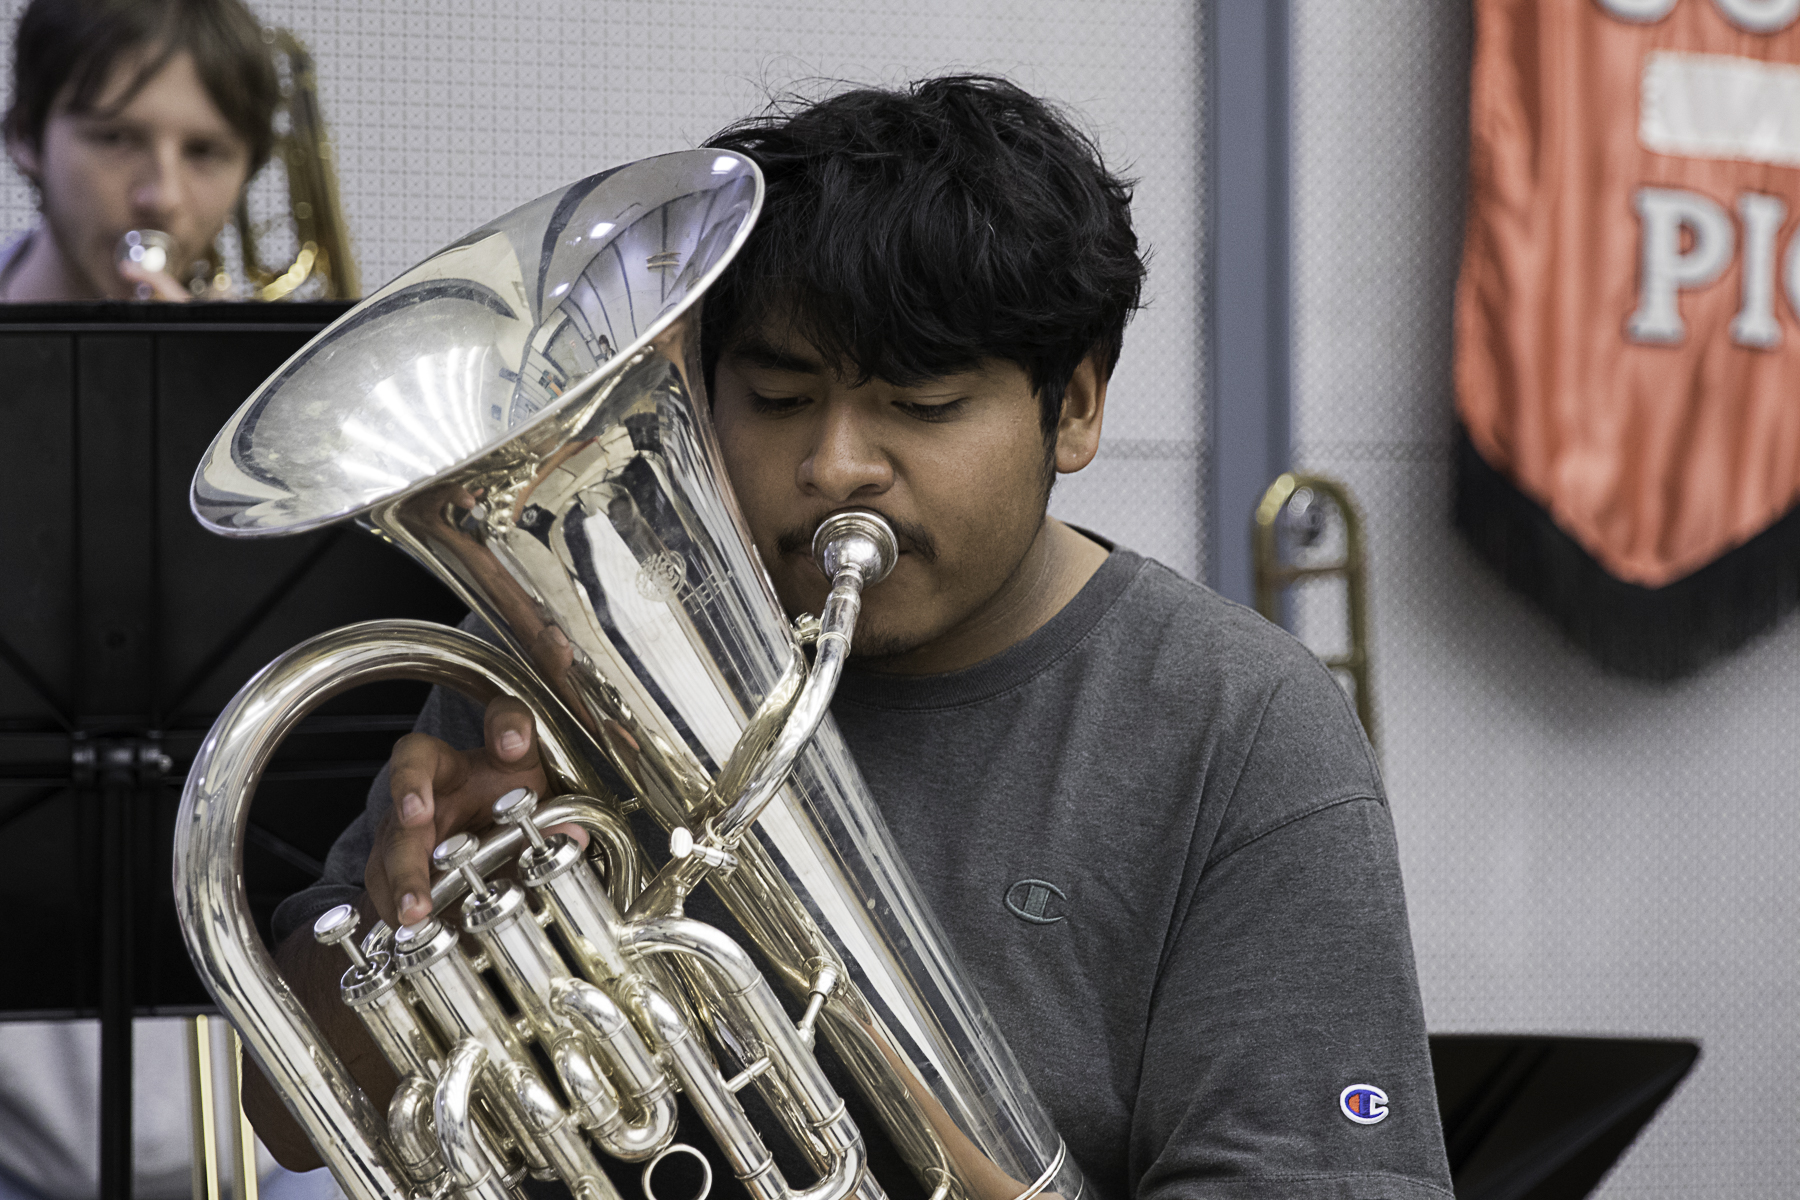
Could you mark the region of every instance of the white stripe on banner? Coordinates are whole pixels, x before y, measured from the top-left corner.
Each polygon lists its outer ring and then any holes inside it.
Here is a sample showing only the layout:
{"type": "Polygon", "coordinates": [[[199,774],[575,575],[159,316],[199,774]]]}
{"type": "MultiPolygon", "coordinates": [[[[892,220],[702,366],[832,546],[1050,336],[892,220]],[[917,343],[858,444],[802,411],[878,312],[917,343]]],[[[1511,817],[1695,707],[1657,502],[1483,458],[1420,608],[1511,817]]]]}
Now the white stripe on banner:
{"type": "Polygon", "coordinates": [[[1645,149],[1665,154],[1800,166],[1800,67],[1739,57],[1659,51],[1647,55],[1643,71],[1640,140],[1645,149]]]}

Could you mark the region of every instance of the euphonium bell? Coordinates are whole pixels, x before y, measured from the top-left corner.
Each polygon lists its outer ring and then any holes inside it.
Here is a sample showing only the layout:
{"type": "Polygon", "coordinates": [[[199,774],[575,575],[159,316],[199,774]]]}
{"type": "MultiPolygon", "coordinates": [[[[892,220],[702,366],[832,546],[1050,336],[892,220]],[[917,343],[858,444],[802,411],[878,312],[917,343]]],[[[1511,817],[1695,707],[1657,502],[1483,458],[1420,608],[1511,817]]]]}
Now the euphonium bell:
{"type": "Polygon", "coordinates": [[[509,653],[456,630],[407,621],[354,626],[315,638],[264,669],[219,717],[190,773],[178,824],[174,880],[184,933],[202,979],[353,1200],[447,1194],[499,1200],[524,1173],[561,1178],[577,1196],[614,1194],[600,1159],[653,1163],[670,1149],[669,1097],[679,1088],[698,1109],[748,1190],[761,1200],[879,1197],[885,1187],[974,1200],[1020,1200],[1046,1190],[1076,1200],[1083,1180],[917,890],[826,710],[853,635],[861,588],[892,567],[892,534],[875,514],[843,513],[821,527],[814,554],[834,583],[823,614],[789,625],[757,557],[719,461],[700,366],[700,299],[748,236],[761,202],[761,176],[744,157],[705,149],[635,162],[540,198],[455,242],[365,300],[293,357],[233,417],[198,468],[192,506],[208,527],[234,538],[281,535],[353,518],[431,566],[504,640],[509,653]],[[356,931],[346,912],[327,914],[315,932],[347,952],[345,993],[404,1081],[386,1115],[376,1112],[278,976],[252,925],[238,870],[250,796],[279,739],[315,704],[351,685],[399,675],[451,686],[481,700],[506,691],[533,709],[556,796],[503,798],[496,831],[440,845],[433,918],[402,930],[356,931]],[[808,1049],[821,1031],[916,1176],[876,1182],[865,1169],[860,1136],[808,1049]],[[714,889],[806,1013],[796,1025],[732,940],[682,914],[683,898],[701,882],[714,889]],[[736,1097],[753,1088],[818,1174],[804,1189],[782,1178],[736,1097]],[[653,876],[623,817],[641,804],[671,834],[669,863],[653,876]],[[588,853],[540,829],[569,822],[590,831],[588,853]],[[482,975],[492,967],[518,1016],[507,1016],[482,975]],[[457,948],[461,930],[483,946],[476,961],[457,948]],[[597,748],[617,787],[589,761],[597,748]],[[516,861],[517,883],[493,877],[516,861]]]}

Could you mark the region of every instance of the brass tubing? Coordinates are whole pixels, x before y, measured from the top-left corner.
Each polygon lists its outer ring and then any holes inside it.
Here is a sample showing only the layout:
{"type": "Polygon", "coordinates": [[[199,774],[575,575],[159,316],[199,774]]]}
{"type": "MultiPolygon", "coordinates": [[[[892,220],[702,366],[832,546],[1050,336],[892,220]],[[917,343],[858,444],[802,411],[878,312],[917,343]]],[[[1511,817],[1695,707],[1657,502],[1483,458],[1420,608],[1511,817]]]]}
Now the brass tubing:
{"type": "Polygon", "coordinates": [[[642,1114],[633,1121],[622,1114],[590,1132],[603,1149],[624,1161],[640,1161],[662,1150],[673,1136],[677,1116],[674,1095],[660,1067],[616,1002],[600,989],[584,981],[570,980],[555,991],[552,1004],[590,1038],[611,1064],[622,1090],[642,1114]]]}
{"type": "Polygon", "coordinates": [[[1347,488],[1338,481],[1320,475],[1290,472],[1280,475],[1266,490],[1253,516],[1252,537],[1255,608],[1270,622],[1281,623],[1281,596],[1291,585],[1308,579],[1341,578],[1345,581],[1346,619],[1350,646],[1346,654],[1322,658],[1328,668],[1348,674],[1353,682],[1356,713],[1372,745],[1377,741],[1368,633],[1367,558],[1361,514],[1347,488]],[[1345,548],[1341,557],[1331,562],[1301,566],[1282,560],[1279,532],[1281,514],[1302,488],[1327,497],[1341,514],[1345,527],[1345,548]]]}
{"type": "Polygon", "coordinates": [[[453,1047],[434,1095],[433,1118],[440,1149],[454,1184],[468,1200],[510,1200],[510,1194],[482,1140],[474,1115],[474,1089],[487,1061],[487,1052],[476,1040],[464,1038],[453,1047]]]}
{"type": "Polygon", "coordinates": [[[192,1190],[194,1200],[222,1200],[219,1177],[216,1138],[216,1114],[210,1021],[208,1015],[200,1014],[193,1017],[187,1024],[193,1183],[192,1190]]]}
{"type": "Polygon", "coordinates": [[[402,1164],[412,1178],[427,1193],[434,1192],[446,1168],[432,1131],[431,1116],[434,1099],[433,1088],[421,1074],[409,1072],[397,1089],[388,1108],[389,1130],[402,1164]]]}
{"type": "Polygon", "coordinates": [[[380,679],[409,678],[448,686],[484,699],[502,690],[522,698],[537,719],[542,753],[551,776],[578,790],[595,794],[602,787],[568,733],[568,717],[548,702],[513,658],[468,634],[422,621],[367,622],[318,636],[275,660],[232,700],[208,734],[189,774],[179,814],[173,873],[177,907],[188,949],[201,979],[265,1073],[285,1098],[350,1200],[400,1200],[410,1194],[410,1181],[387,1141],[384,1120],[327,1045],[276,969],[254,926],[238,868],[251,798],[268,762],[286,734],[315,707],[343,690],[380,679]]]}
{"type": "Polygon", "coordinates": [[[227,1025],[228,1075],[229,1092],[228,1110],[232,1136],[232,1156],[237,1200],[258,1200],[259,1188],[256,1135],[244,1111],[242,1100],[243,1082],[242,1047],[236,1032],[227,1025]]]}

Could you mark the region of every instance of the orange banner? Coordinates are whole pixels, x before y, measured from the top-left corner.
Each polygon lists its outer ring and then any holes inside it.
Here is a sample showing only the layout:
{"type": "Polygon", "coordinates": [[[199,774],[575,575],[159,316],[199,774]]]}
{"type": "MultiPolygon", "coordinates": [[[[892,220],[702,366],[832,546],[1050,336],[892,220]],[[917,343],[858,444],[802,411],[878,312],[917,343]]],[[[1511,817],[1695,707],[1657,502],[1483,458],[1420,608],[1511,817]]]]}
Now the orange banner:
{"type": "Polygon", "coordinates": [[[1458,412],[1479,455],[1534,500],[1611,575],[1655,589],[1688,575],[1767,528],[1800,500],[1800,56],[1800,0],[1476,0],[1469,219],[1456,310],[1458,412]]]}

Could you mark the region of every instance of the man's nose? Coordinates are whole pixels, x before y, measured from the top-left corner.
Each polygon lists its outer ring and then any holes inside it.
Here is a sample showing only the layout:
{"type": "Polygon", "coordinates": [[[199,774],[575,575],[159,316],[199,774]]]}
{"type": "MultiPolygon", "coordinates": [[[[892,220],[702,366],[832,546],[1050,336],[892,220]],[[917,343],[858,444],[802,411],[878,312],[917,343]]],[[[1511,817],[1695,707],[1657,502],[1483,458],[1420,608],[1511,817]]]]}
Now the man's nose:
{"type": "Polygon", "coordinates": [[[185,183],[182,170],[181,148],[178,143],[158,143],[153,145],[152,151],[134,185],[131,195],[132,208],[140,219],[166,219],[177,211],[181,205],[185,183]]]}
{"type": "Polygon", "coordinates": [[[825,405],[813,449],[800,465],[799,480],[802,490],[836,503],[881,494],[893,483],[893,465],[874,436],[868,420],[853,404],[831,401],[825,405]]]}

